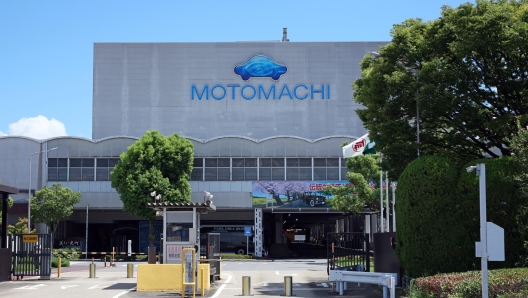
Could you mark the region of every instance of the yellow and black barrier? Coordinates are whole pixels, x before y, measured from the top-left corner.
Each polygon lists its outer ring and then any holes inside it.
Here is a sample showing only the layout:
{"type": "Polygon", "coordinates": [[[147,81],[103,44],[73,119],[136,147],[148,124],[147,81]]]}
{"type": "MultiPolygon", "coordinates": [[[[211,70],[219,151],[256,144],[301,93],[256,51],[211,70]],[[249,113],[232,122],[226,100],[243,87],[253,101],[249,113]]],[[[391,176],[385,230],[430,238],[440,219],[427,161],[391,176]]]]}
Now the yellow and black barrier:
{"type": "MultiPolygon", "coordinates": [[[[89,254],[87,255],[93,254],[110,255],[113,253],[111,252],[53,252],[53,255],[60,255],[77,254],[84,255],[89,254]]],[[[134,255],[147,255],[147,253],[139,252],[132,252],[129,254],[134,255]]],[[[119,255],[126,255],[130,253],[126,252],[115,252],[112,254],[119,255]]]]}

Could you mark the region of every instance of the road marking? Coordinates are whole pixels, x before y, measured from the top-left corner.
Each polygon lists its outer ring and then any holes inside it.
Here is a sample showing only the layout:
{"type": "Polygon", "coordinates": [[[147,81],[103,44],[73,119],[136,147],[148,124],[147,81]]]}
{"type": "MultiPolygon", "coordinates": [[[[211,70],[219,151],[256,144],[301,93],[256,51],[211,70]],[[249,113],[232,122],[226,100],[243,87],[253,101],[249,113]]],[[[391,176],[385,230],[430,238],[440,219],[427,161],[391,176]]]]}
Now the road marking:
{"type": "Polygon", "coordinates": [[[29,290],[38,289],[36,288],[43,286],[47,286],[43,284],[38,284],[36,285],[30,286],[26,286],[18,288],[14,288],[17,289],[31,289],[29,290]]]}
{"type": "MultiPolygon", "coordinates": [[[[291,276],[289,275],[294,276],[295,276],[298,274],[286,274],[284,275],[291,276]]],[[[280,274],[277,270],[276,272],[276,275],[283,275],[285,274],[280,274]]]]}
{"type": "Polygon", "coordinates": [[[62,288],[63,290],[69,288],[75,287],[79,285],[63,285],[65,286],[61,286],[61,290],[62,288]]]}
{"type": "Polygon", "coordinates": [[[134,287],[130,289],[123,292],[119,294],[114,296],[113,298],[117,298],[120,297],[120,296],[125,294],[136,289],[136,287],[134,287]]]}
{"type": "MultiPolygon", "coordinates": [[[[232,277],[232,276],[228,274],[224,274],[228,276],[228,278],[216,292],[211,298],[215,298],[219,296],[221,292],[230,281],[232,277]]],[[[116,298],[118,297],[113,297],[116,298]]]]}
{"type": "Polygon", "coordinates": [[[325,287],[329,287],[327,283],[322,283],[322,286],[325,287]]]}
{"type": "Polygon", "coordinates": [[[91,289],[104,288],[104,286],[96,285],[94,286],[93,286],[87,289],[91,289]]]}
{"type": "Polygon", "coordinates": [[[254,284],[252,285],[257,285],[268,286],[268,282],[262,282],[260,283],[254,284]]]}

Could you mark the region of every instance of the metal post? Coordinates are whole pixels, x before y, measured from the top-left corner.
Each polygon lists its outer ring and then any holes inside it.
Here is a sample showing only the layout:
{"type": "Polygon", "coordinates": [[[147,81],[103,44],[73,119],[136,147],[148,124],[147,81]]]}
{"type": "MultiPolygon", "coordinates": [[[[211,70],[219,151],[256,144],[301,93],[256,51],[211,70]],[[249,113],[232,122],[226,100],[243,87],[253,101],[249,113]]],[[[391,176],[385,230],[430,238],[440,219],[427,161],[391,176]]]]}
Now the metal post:
{"type": "MultiPolygon", "coordinates": [[[[384,228],[383,209],[383,187],[382,189],[383,181],[383,173],[381,169],[380,170],[380,187],[379,185],[380,193],[380,232],[382,233],[384,232],[384,228]]],[[[380,154],[380,165],[381,167],[382,154],[380,154]]]]}
{"type": "Polygon", "coordinates": [[[29,158],[29,180],[28,199],[28,232],[26,233],[31,233],[31,206],[30,208],[31,200],[31,182],[32,178],[31,174],[32,166],[31,161],[32,155],[36,153],[37,152],[33,153],[32,153],[29,158]]]}
{"type": "Polygon", "coordinates": [[[389,198],[389,186],[388,171],[386,171],[386,190],[385,188],[386,193],[385,198],[386,196],[386,218],[387,226],[386,231],[389,232],[390,232],[390,217],[389,198]]]}
{"type": "Polygon", "coordinates": [[[32,156],[33,154],[37,154],[44,153],[54,150],[58,149],[58,147],[54,147],[54,148],[42,151],[36,152],[31,153],[29,159],[29,180],[28,199],[28,233],[32,232],[31,231],[31,205],[30,207],[31,201],[31,194],[32,174],[32,162],[31,164],[32,156]]]}
{"type": "Polygon", "coordinates": [[[57,267],[58,269],[57,274],[57,278],[60,278],[61,270],[61,257],[58,257],[58,263],[57,267]]]}
{"type": "MultiPolygon", "coordinates": [[[[86,210],[86,227],[85,244],[85,251],[88,252],[88,211],[89,206],[87,203],[86,210]]],[[[85,259],[87,259],[88,255],[88,253],[86,253],[86,255],[85,259]]]]}
{"type": "Polygon", "coordinates": [[[292,276],[284,276],[284,296],[292,296],[292,276]]]}
{"type": "Polygon", "coordinates": [[[205,278],[206,278],[204,274],[204,268],[201,268],[200,271],[200,284],[201,296],[204,297],[205,295],[205,278]]]}
{"type": "Polygon", "coordinates": [[[133,278],[133,275],[134,265],[130,263],[128,264],[127,265],[127,278],[133,278]]]}
{"type": "Polygon", "coordinates": [[[393,216],[392,214],[393,227],[392,231],[395,232],[396,232],[396,221],[395,204],[396,197],[395,193],[396,189],[396,184],[397,183],[393,182],[392,187],[392,208],[393,216]]]}
{"type": "Polygon", "coordinates": [[[243,276],[242,287],[242,296],[250,296],[251,294],[251,285],[250,276],[243,276]]]}
{"type": "Polygon", "coordinates": [[[89,278],[95,278],[96,276],[96,264],[92,263],[89,268],[90,269],[89,274],[89,278]]]}
{"type": "Polygon", "coordinates": [[[477,174],[479,177],[479,183],[480,205],[480,233],[482,254],[481,258],[482,284],[482,298],[488,298],[488,262],[487,264],[488,256],[488,252],[487,245],[488,247],[487,236],[487,229],[486,206],[486,177],[485,164],[477,164],[477,174]]]}

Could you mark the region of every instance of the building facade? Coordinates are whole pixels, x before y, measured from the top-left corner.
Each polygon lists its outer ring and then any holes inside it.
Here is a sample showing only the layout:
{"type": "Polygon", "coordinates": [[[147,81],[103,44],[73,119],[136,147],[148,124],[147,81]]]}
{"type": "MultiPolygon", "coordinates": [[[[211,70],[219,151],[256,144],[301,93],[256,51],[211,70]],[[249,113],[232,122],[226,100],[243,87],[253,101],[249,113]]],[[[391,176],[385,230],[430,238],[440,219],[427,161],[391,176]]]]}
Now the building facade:
{"type": "Polygon", "coordinates": [[[346,168],[341,150],[341,142],[355,140],[367,132],[354,111],[362,107],[352,100],[352,82],[361,76],[359,62],[370,52],[376,51],[387,42],[219,42],[215,43],[98,43],[94,44],[93,103],[92,139],[65,137],[41,140],[12,136],[0,137],[0,181],[18,188],[22,192],[14,197],[16,203],[11,213],[10,223],[17,222],[17,217],[27,216],[28,188],[32,192],[57,182],[76,191],[82,191],[82,198],[70,219],[60,228],[56,239],[85,239],[86,218],[89,218],[88,249],[102,251],[120,245],[125,238],[138,239],[136,250],[142,250],[141,219],[122,211],[122,203],[109,181],[110,173],[122,152],[148,130],[157,130],[166,135],[176,133],[192,141],[195,151],[194,169],[191,174],[192,202],[203,202],[205,190],[213,194],[217,212],[202,216],[202,225],[217,226],[255,226],[255,222],[262,220],[263,227],[255,230],[263,249],[288,242],[284,232],[285,228],[304,230],[306,241],[321,242],[327,228],[343,216],[331,208],[331,200],[318,193],[325,185],[346,183],[346,168]]]}

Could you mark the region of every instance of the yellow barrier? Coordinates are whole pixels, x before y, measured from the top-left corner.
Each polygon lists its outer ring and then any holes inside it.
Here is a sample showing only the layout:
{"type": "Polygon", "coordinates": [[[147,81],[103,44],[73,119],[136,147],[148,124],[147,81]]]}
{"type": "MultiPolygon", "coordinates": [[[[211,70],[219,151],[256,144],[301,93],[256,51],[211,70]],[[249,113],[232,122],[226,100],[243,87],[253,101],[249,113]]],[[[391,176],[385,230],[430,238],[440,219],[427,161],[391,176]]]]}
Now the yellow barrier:
{"type": "Polygon", "coordinates": [[[183,287],[182,282],[183,278],[182,273],[183,269],[181,264],[139,264],[137,268],[137,292],[145,292],[149,291],[154,292],[177,291],[182,291],[183,287]]]}
{"type": "Polygon", "coordinates": [[[208,264],[198,264],[198,272],[200,273],[198,276],[198,285],[200,285],[200,290],[205,290],[210,290],[210,265],[208,264]],[[202,285],[203,285],[203,289],[202,289],[202,285]]]}
{"type": "MultiPolygon", "coordinates": [[[[181,264],[139,264],[137,267],[137,292],[164,292],[175,291],[179,292],[183,291],[183,277],[182,273],[183,269],[181,264]]],[[[198,285],[203,285],[204,290],[211,290],[210,279],[210,268],[209,264],[198,264],[198,272],[201,272],[198,276],[198,285]]]]}

